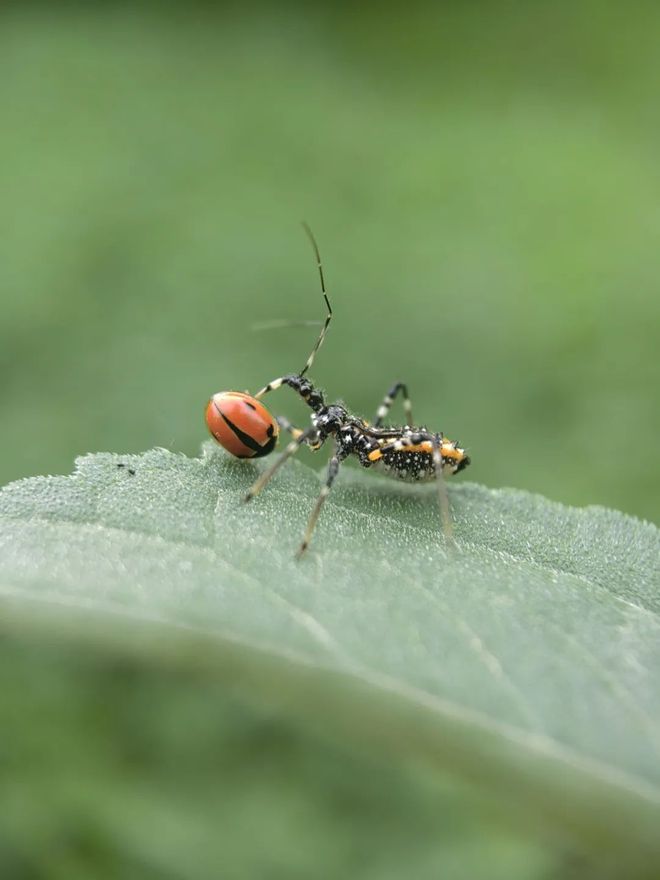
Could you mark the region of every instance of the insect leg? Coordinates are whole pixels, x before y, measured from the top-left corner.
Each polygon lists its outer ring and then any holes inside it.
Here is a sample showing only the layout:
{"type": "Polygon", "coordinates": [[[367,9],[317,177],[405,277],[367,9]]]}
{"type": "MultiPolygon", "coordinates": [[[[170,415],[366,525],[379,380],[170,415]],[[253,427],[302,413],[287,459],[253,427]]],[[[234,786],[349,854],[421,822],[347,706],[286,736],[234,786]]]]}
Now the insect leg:
{"type": "Polygon", "coordinates": [[[340,463],[340,459],[335,448],[335,452],[329,461],[327,470],[326,483],[322,488],[308,521],[304,537],[296,555],[298,559],[303,555],[309,544],[321,511],[327,497],[338,472],[340,463]]]}
{"type": "Polygon", "coordinates": [[[285,416],[277,415],[276,420],[282,430],[287,431],[297,441],[304,432],[304,430],[295,426],[294,426],[285,416]]]}
{"type": "Polygon", "coordinates": [[[435,480],[437,492],[437,499],[439,508],[442,527],[445,536],[448,540],[453,541],[453,528],[450,511],[448,493],[443,471],[441,448],[442,439],[442,435],[434,434],[431,440],[435,473],[435,480]]]}
{"type": "Polygon", "coordinates": [[[402,382],[396,382],[385,396],[381,405],[378,409],[374,425],[376,427],[380,427],[395,399],[397,394],[401,392],[403,399],[403,408],[407,426],[413,425],[412,410],[411,404],[406,384],[402,382]]]}
{"type": "Polygon", "coordinates": [[[402,434],[402,436],[374,450],[369,457],[372,461],[376,461],[389,452],[399,452],[411,447],[424,447],[424,451],[431,454],[433,459],[438,503],[443,531],[447,539],[453,540],[453,528],[451,518],[448,495],[443,472],[442,444],[444,439],[442,434],[433,434],[429,432],[415,432],[409,431],[402,434]]]}
{"type": "Polygon", "coordinates": [[[317,433],[316,428],[312,427],[302,432],[296,439],[294,439],[290,442],[282,453],[269,468],[265,470],[247,492],[244,498],[245,503],[249,501],[258,494],[259,494],[285,462],[297,452],[303,444],[315,437],[317,433]]]}

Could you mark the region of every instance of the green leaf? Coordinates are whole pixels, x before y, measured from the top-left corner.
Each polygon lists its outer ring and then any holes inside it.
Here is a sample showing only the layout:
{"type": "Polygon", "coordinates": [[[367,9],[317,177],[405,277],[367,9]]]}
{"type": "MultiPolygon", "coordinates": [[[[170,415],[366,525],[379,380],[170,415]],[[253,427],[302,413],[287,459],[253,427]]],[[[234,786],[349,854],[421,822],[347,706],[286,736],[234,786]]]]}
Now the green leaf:
{"type": "Polygon", "coordinates": [[[141,456],[91,455],[79,460],[73,476],[28,479],[8,486],[0,494],[0,590],[4,632],[18,638],[45,633],[72,643],[104,644],[115,653],[171,668],[201,670],[249,705],[267,707],[312,736],[398,768],[413,760],[429,773],[491,802],[517,833],[557,842],[585,855],[589,864],[605,863],[641,877],[660,856],[660,540],[656,527],[602,508],[572,509],[520,491],[489,489],[457,480],[449,487],[457,546],[448,546],[441,534],[433,487],[409,487],[345,467],[328,501],[307,558],[297,563],[293,557],[320,486],[316,472],[292,462],[250,506],[239,502],[260,466],[232,459],[208,444],[199,460],[156,449],[141,456]]]}

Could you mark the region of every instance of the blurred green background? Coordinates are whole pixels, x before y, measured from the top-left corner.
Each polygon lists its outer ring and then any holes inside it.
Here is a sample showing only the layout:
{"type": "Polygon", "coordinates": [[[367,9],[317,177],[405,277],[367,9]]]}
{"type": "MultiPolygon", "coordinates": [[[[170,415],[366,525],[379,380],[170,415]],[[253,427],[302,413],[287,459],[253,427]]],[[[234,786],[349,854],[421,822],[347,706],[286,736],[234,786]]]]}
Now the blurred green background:
{"type": "MultiPolygon", "coordinates": [[[[659,471],[655,462],[660,425],[659,386],[660,152],[660,6],[648,2],[594,3],[469,2],[396,5],[304,4],[5,4],[0,15],[0,251],[2,440],[0,482],[35,473],[68,472],[75,455],[95,450],[136,451],[159,444],[194,455],[206,435],[201,412],[210,393],[227,388],[254,389],[276,375],[301,368],[313,339],[310,328],[251,333],[255,320],[323,317],[313,258],[298,221],[309,220],[319,240],[337,318],[312,378],[361,414],[370,415],[394,379],[408,380],[416,419],[459,439],[474,457],[468,479],[538,491],[565,503],[609,505],[656,521],[660,518],[659,471]]],[[[299,404],[281,391],[272,409],[303,419],[299,404]]]]}
{"type": "MultiPolygon", "coordinates": [[[[474,460],[464,479],[537,491],[568,504],[605,504],[658,522],[660,266],[660,5],[649,2],[470,2],[394,4],[4,3],[0,11],[0,405],[0,484],[28,474],[69,472],[75,455],[98,450],[122,452],[164,446],[195,455],[206,436],[202,409],[213,391],[251,389],[303,365],[316,332],[307,328],[251,332],[254,321],[324,317],[312,254],[298,223],[309,220],[319,241],[336,318],[312,377],[334,397],[369,417],[395,379],[408,381],[416,420],[462,441],[474,460]]],[[[426,778],[421,769],[373,764],[197,677],[51,646],[2,643],[2,728],[6,738],[0,856],[3,876],[98,877],[129,876],[207,877],[223,859],[238,876],[308,877],[324,861],[328,876],[401,877],[412,864],[412,877],[488,877],[585,877],[583,867],[499,827],[455,781],[426,778]]],[[[307,414],[284,390],[271,399],[272,408],[300,421],[307,414]]]]}

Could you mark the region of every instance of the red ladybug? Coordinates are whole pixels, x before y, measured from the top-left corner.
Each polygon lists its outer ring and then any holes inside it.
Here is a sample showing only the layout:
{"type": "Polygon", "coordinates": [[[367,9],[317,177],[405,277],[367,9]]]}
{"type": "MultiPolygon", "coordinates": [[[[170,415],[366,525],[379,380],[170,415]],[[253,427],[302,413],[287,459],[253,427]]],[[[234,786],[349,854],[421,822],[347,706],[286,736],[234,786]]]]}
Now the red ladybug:
{"type": "Polygon", "coordinates": [[[255,458],[265,456],[272,452],[278,439],[279,425],[267,409],[260,401],[246,393],[234,391],[217,392],[208,403],[205,414],[206,423],[215,440],[229,452],[239,458],[255,458]]]}

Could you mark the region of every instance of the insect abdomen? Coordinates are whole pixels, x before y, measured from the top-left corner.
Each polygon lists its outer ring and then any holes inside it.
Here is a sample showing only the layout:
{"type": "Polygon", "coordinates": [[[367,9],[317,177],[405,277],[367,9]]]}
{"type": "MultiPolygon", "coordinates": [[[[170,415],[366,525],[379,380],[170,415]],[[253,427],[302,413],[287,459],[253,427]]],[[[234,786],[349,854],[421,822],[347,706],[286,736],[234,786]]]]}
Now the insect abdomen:
{"type": "Polygon", "coordinates": [[[433,479],[435,475],[435,468],[432,455],[420,452],[393,451],[384,453],[374,464],[377,469],[390,477],[408,482],[421,482],[433,479]]]}

